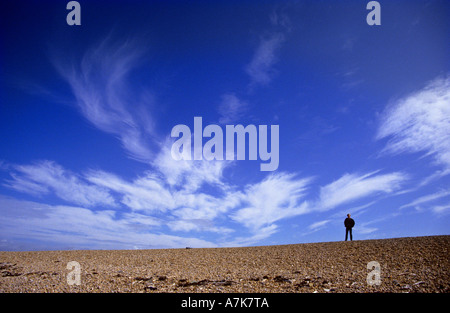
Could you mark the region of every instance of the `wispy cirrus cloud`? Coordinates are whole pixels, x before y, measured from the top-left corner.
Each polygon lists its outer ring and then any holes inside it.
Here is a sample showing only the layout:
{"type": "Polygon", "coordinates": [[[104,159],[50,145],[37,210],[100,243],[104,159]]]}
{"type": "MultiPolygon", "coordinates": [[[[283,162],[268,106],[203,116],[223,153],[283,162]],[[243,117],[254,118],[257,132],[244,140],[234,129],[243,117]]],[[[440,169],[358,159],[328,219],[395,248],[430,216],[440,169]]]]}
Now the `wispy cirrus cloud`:
{"type": "Polygon", "coordinates": [[[211,220],[205,219],[181,219],[177,220],[171,221],[167,224],[171,230],[175,231],[192,232],[190,231],[207,232],[211,232],[223,234],[229,234],[234,232],[234,230],[230,228],[226,227],[222,227],[216,226],[214,224],[211,220]]]}
{"type": "Polygon", "coordinates": [[[171,157],[170,152],[161,151],[156,163],[156,168],[161,170],[148,171],[143,175],[131,181],[127,181],[114,174],[101,171],[89,171],[85,176],[89,182],[117,193],[121,203],[126,207],[134,211],[141,212],[146,216],[158,216],[172,231],[193,231],[230,232],[228,228],[215,225],[214,220],[236,206],[240,200],[239,192],[233,191],[221,181],[220,169],[211,162],[188,162],[181,168],[174,167],[174,174],[169,171],[173,168],[169,166],[161,168],[161,162],[177,163],[171,157]],[[198,190],[204,185],[219,186],[219,193],[213,195],[198,190]]]}
{"type": "MultiPolygon", "coordinates": [[[[338,179],[320,188],[319,198],[315,200],[308,200],[306,192],[312,180],[311,178],[297,178],[292,174],[287,173],[272,175],[261,182],[249,186],[243,193],[243,207],[232,214],[232,219],[243,224],[255,233],[265,229],[268,236],[276,232],[275,222],[282,219],[311,213],[332,210],[343,204],[347,204],[383,194],[391,194],[400,189],[408,179],[408,175],[398,172],[383,174],[376,174],[380,171],[376,171],[365,174],[345,174],[338,179]],[[268,226],[272,226],[268,232],[268,226]]],[[[323,228],[334,218],[330,218],[313,223],[308,228],[310,233],[323,228]]],[[[361,208],[365,208],[373,204],[373,200],[361,208]]],[[[371,232],[377,229],[370,229],[371,232]]]]}
{"type": "Polygon", "coordinates": [[[276,72],[272,66],[277,62],[277,52],[285,39],[285,37],[281,32],[276,32],[267,36],[261,37],[259,44],[254,54],[252,59],[245,69],[251,80],[250,86],[259,85],[266,85],[271,82],[276,72]]]}
{"type": "Polygon", "coordinates": [[[108,190],[97,185],[89,184],[78,175],[65,169],[56,163],[51,161],[42,161],[27,165],[15,165],[11,166],[13,170],[10,174],[12,178],[5,180],[4,186],[23,192],[34,195],[43,195],[51,193],[68,202],[81,205],[94,206],[100,205],[103,206],[116,206],[115,200],[108,190]]]}
{"type": "Polygon", "coordinates": [[[129,210],[134,214],[140,213],[139,217],[152,222],[158,220],[167,224],[171,229],[187,231],[196,230],[219,232],[226,232],[231,231],[225,227],[219,227],[214,224],[214,219],[220,216],[237,205],[241,200],[241,195],[229,186],[221,182],[221,176],[213,176],[217,173],[206,166],[215,162],[197,164],[189,163],[188,167],[176,173],[179,177],[174,183],[171,176],[157,170],[148,170],[133,180],[126,180],[113,173],[100,170],[88,170],[81,174],[76,174],[51,161],[41,161],[26,165],[10,165],[6,167],[11,177],[5,180],[3,185],[14,190],[30,194],[42,199],[46,196],[55,196],[71,205],[81,205],[89,209],[113,209],[124,214],[129,210]],[[217,194],[210,194],[197,190],[205,184],[211,186],[218,186],[217,194]]]}
{"type": "Polygon", "coordinates": [[[347,174],[320,189],[320,198],[315,206],[319,210],[329,210],[343,204],[373,195],[377,193],[390,193],[399,189],[401,186],[408,178],[406,174],[399,172],[375,175],[378,171],[360,175],[356,174],[347,174]]]}
{"type": "MultiPolygon", "coordinates": [[[[39,206],[40,210],[32,210],[26,214],[38,215],[44,220],[40,225],[51,223],[50,215],[56,214],[59,222],[64,214],[66,220],[80,222],[80,216],[87,216],[99,222],[112,223],[118,229],[126,228],[128,232],[146,232],[166,226],[173,232],[212,232],[228,237],[218,244],[236,246],[253,244],[270,236],[279,231],[277,221],[311,213],[334,209],[340,205],[349,203],[381,193],[389,193],[397,190],[406,179],[402,173],[378,174],[374,172],[361,175],[347,174],[320,189],[319,197],[316,201],[308,200],[308,190],[312,181],[310,177],[300,177],[291,173],[281,173],[271,174],[262,180],[248,185],[242,190],[227,183],[221,178],[217,181],[205,179],[198,173],[201,185],[216,186],[215,192],[208,192],[199,186],[193,190],[183,188],[183,183],[197,170],[193,168],[183,173],[179,183],[171,184],[166,176],[160,172],[148,171],[135,179],[127,180],[108,172],[97,170],[89,170],[78,176],[52,161],[43,161],[37,164],[8,166],[14,175],[12,179],[6,181],[5,186],[19,191],[41,196],[54,195],[66,201],[69,205],[53,206],[39,206]],[[228,238],[237,230],[229,226],[237,224],[244,226],[249,235],[228,238]],[[63,214],[63,208],[69,210],[63,214]]],[[[325,227],[331,219],[327,218],[325,222],[311,225],[309,231],[313,232],[325,227]]],[[[19,216],[11,215],[15,223],[24,222],[19,216]]],[[[99,233],[102,237],[106,233],[99,233]]],[[[105,236],[100,239],[107,240],[105,236]]]]}
{"type": "Polygon", "coordinates": [[[154,212],[163,212],[174,207],[174,201],[171,192],[166,189],[164,182],[156,175],[149,173],[137,178],[130,182],[123,179],[114,174],[103,171],[89,171],[85,176],[86,180],[95,185],[114,192],[120,197],[120,202],[127,207],[133,210],[141,211],[149,213],[154,212]]]}
{"type": "Polygon", "coordinates": [[[153,147],[157,141],[154,130],[154,121],[146,108],[154,103],[154,99],[150,93],[143,91],[136,94],[136,85],[131,92],[130,83],[130,76],[135,68],[142,62],[144,51],[136,41],[128,40],[119,44],[115,43],[108,37],[97,45],[90,48],[83,56],[79,62],[64,63],[61,57],[53,57],[54,65],[69,84],[76,99],[75,103],[82,115],[98,129],[116,136],[131,157],[140,161],[148,162],[154,155],[153,147]]]}
{"type": "Polygon", "coordinates": [[[435,214],[442,215],[446,214],[450,212],[450,204],[445,204],[443,205],[436,205],[432,207],[432,210],[435,214]]]}
{"type": "Polygon", "coordinates": [[[245,112],[249,106],[247,102],[240,99],[233,93],[227,93],[222,96],[221,102],[219,106],[218,111],[220,115],[219,122],[223,124],[239,121],[239,119],[243,117],[245,112]]]}
{"type": "MultiPolygon", "coordinates": [[[[262,229],[271,225],[278,220],[303,214],[308,213],[308,206],[306,202],[299,201],[305,197],[307,188],[312,178],[297,178],[294,174],[282,173],[270,175],[260,182],[248,186],[243,193],[243,207],[235,212],[232,216],[232,219],[244,225],[257,234],[262,229]]],[[[271,234],[275,229],[271,228],[271,234]]]]}
{"type": "Polygon", "coordinates": [[[440,174],[444,175],[450,173],[450,76],[442,78],[438,78],[429,83],[426,87],[394,102],[384,113],[376,138],[379,139],[388,138],[384,152],[393,154],[406,153],[423,152],[427,155],[433,156],[435,163],[443,167],[445,171],[440,174]]]}
{"type": "Polygon", "coordinates": [[[269,237],[274,234],[278,231],[278,226],[275,224],[270,224],[270,225],[263,227],[260,228],[249,236],[241,236],[237,237],[232,240],[227,241],[222,244],[225,246],[231,247],[242,246],[247,246],[252,245],[256,243],[269,237]]]}
{"type": "Polygon", "coordinates": [[[442,198],[450,196],[450,190],[445,190],[437,192],[431,194],[420,197],[416,199],[411,202],[401,206],[399,209],[402,209],[412,207],[418,207],[427,203],[435,201],[442,198]]]}
{"type": "MultiPolygon", "coordinates": [[[[354,203],[362,202],[364,204],[355,207],[337,211],[326,218],[313,223],[308,226],[308,230],[302,234],[307,235],[326,228],[330,223],[342,218],[348,213],[360,213],[365,209],[374,205],[381,194],[383,196],[395,194],[408,181],[408,175],[400,172],[396,172],[385,174],[378,174],[379,170],[364,174],[344,174],[338,179],[320,188],[319,197],[314,201],[308,203],[310,212],[321,212],[330,211],[344,205],[348,205],[354,203]]],[[[362,234],[368,234],[377,230],[377,228],[367,226],[375,221],[359,223],[358,232],[362,234]]]]}
{"type": "MultiPolygon", "coordinates": [[[[278,52],[286,38],[285,34],[290,31],[291,25],[290,20],[286,14],[273,10],[269,17],[271,26],[271,30],[267,31],[260,35],[259,42],[249,63],[244,68],[245,72],[248,76],[250,80],[248,87],[250,92],[257,86],[264,86],[269,84],[275,76],[277,72],[274,66],[278,61],[278,52]]],[[[225,124],[238,121],[243,117],[250,106],[248,102],[243,100],[231,91],[221,96],[221,101],[218,107],[219,119],[220,123],[225,124]]]]}
{"type": "Polygon", "coordinates": [[[120,215],[115,211],[109,210],[92,210],[76,206],[48,205],[37,202],[27,201],[0,196],[0,212],[2,216],[0,223],[0,235],[7,240],[15,241],[24,238],[32,238],[36,241],[40,241],[64,249],[126,249],[139,248],[144,249],[162,247],[170,248],[187,247],[213,247],[217,245],[208,241],[190,237],[183,237],[152,232],[153,228],[160,225],[160,221],[149,217],[134,213],[128,213],[120,215]]]}
{"type": "Polygon", "coordinates": [[[325,227],[331,220],[327,219],[328,220],[323,220],[316,222],[315,222],[308,226],[308,229],[312,231],[316,231],[320,229],[325,227]]]}
{"type": "Polygon", "coordinates": [[[193,192],[199,188],[204,184],[209,184],[213,185],[224,186],[222,179],[224,170],[231,164],[231,161],[208,161],[204,160],[200,161],[196,160],[174,160],[171,154],[171,148],[169,140],[161,148],[159,152],[152,162],[152,164],[157,171],[163,175],[167,183],[172,187],[176,189],[180,189],[193,192]]]}

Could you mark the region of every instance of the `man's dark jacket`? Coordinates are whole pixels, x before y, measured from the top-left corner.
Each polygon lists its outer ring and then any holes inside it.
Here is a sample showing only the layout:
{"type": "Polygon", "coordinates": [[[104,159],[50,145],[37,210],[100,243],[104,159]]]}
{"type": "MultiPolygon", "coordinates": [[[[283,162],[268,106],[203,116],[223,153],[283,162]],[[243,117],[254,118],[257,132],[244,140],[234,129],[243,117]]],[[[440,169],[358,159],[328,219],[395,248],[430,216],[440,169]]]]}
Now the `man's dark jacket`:
{"type": "Polygon", "coordinates": [[[351,218],[346,218],[344,222],[345,227],[348,228],[352,228],[355,224],[354,220],[351,218]]]}

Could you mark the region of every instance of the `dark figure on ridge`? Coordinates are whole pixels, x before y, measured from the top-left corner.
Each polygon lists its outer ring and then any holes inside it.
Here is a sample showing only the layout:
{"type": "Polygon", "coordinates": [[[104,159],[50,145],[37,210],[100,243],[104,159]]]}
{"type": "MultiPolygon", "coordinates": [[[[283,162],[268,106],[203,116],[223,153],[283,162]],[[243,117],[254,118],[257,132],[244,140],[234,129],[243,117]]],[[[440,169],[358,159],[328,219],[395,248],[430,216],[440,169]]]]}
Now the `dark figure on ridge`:
{"type": "Polygon", "coordinates": [[[352,242],[352,228],[354,227],[355,223],[355,222],[350,216],[350,214],[347,214],[347,218],[345,219],[344,223],[346,230],[345,241],[347,241],[348,235],[349,232],[350,234],[350,239],[352,242]]]}

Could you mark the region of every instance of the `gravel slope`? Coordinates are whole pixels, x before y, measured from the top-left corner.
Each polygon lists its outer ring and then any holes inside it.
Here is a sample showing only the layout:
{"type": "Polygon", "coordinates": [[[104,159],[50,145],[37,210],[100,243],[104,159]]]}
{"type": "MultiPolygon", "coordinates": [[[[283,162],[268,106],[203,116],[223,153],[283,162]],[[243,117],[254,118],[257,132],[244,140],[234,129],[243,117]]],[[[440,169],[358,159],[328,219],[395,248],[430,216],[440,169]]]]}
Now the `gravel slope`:
{"type": "Polygon", "coordinates": [[[290,292],[441,292],[450,293],[449,253],[450,249],[450,236],[431,236],[345,242],[333,242],[237,248],[134,250],[11,252],[0,252],[0,292],[290,292]],[[66,269],[69,261],[77,261],[80,265],[80,285],[69,285],[66,280],[72,269],[66,269]],[[367,269],[367,263],[374,260],[380,264],[380,284],[371,286],[367,282],[368,275],[374,268],[367,269]]]}

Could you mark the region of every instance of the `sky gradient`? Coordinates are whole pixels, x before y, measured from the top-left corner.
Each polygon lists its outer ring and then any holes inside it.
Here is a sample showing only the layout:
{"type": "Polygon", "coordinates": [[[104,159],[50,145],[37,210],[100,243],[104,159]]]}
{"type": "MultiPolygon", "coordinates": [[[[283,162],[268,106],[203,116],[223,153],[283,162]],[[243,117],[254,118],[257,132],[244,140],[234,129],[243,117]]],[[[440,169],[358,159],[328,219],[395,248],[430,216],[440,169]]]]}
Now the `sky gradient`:
{"type": "Polygon", "coordinates": [[[136,249],[265,245],[344,240],[344,219],[349,212],[355,220],[354,239],[367,239],[450,234],[450,42],[448,38],[450,7],[449,1],[381,1],[381,25],[368,26],[366,1],[81,1],[81,25],[68,26],[66,1],[25,1],[2,3],[0,27],[0,250],[97,249],[136,249]],[[202,117],[203,127],[212,123],[225,131],[226,125],[279,125],[279,167],[274,171],[260,171],[261,160],[190,160],[173,160],[171,129],[180,123],[194,129],[194,117],[202,117]]]}

